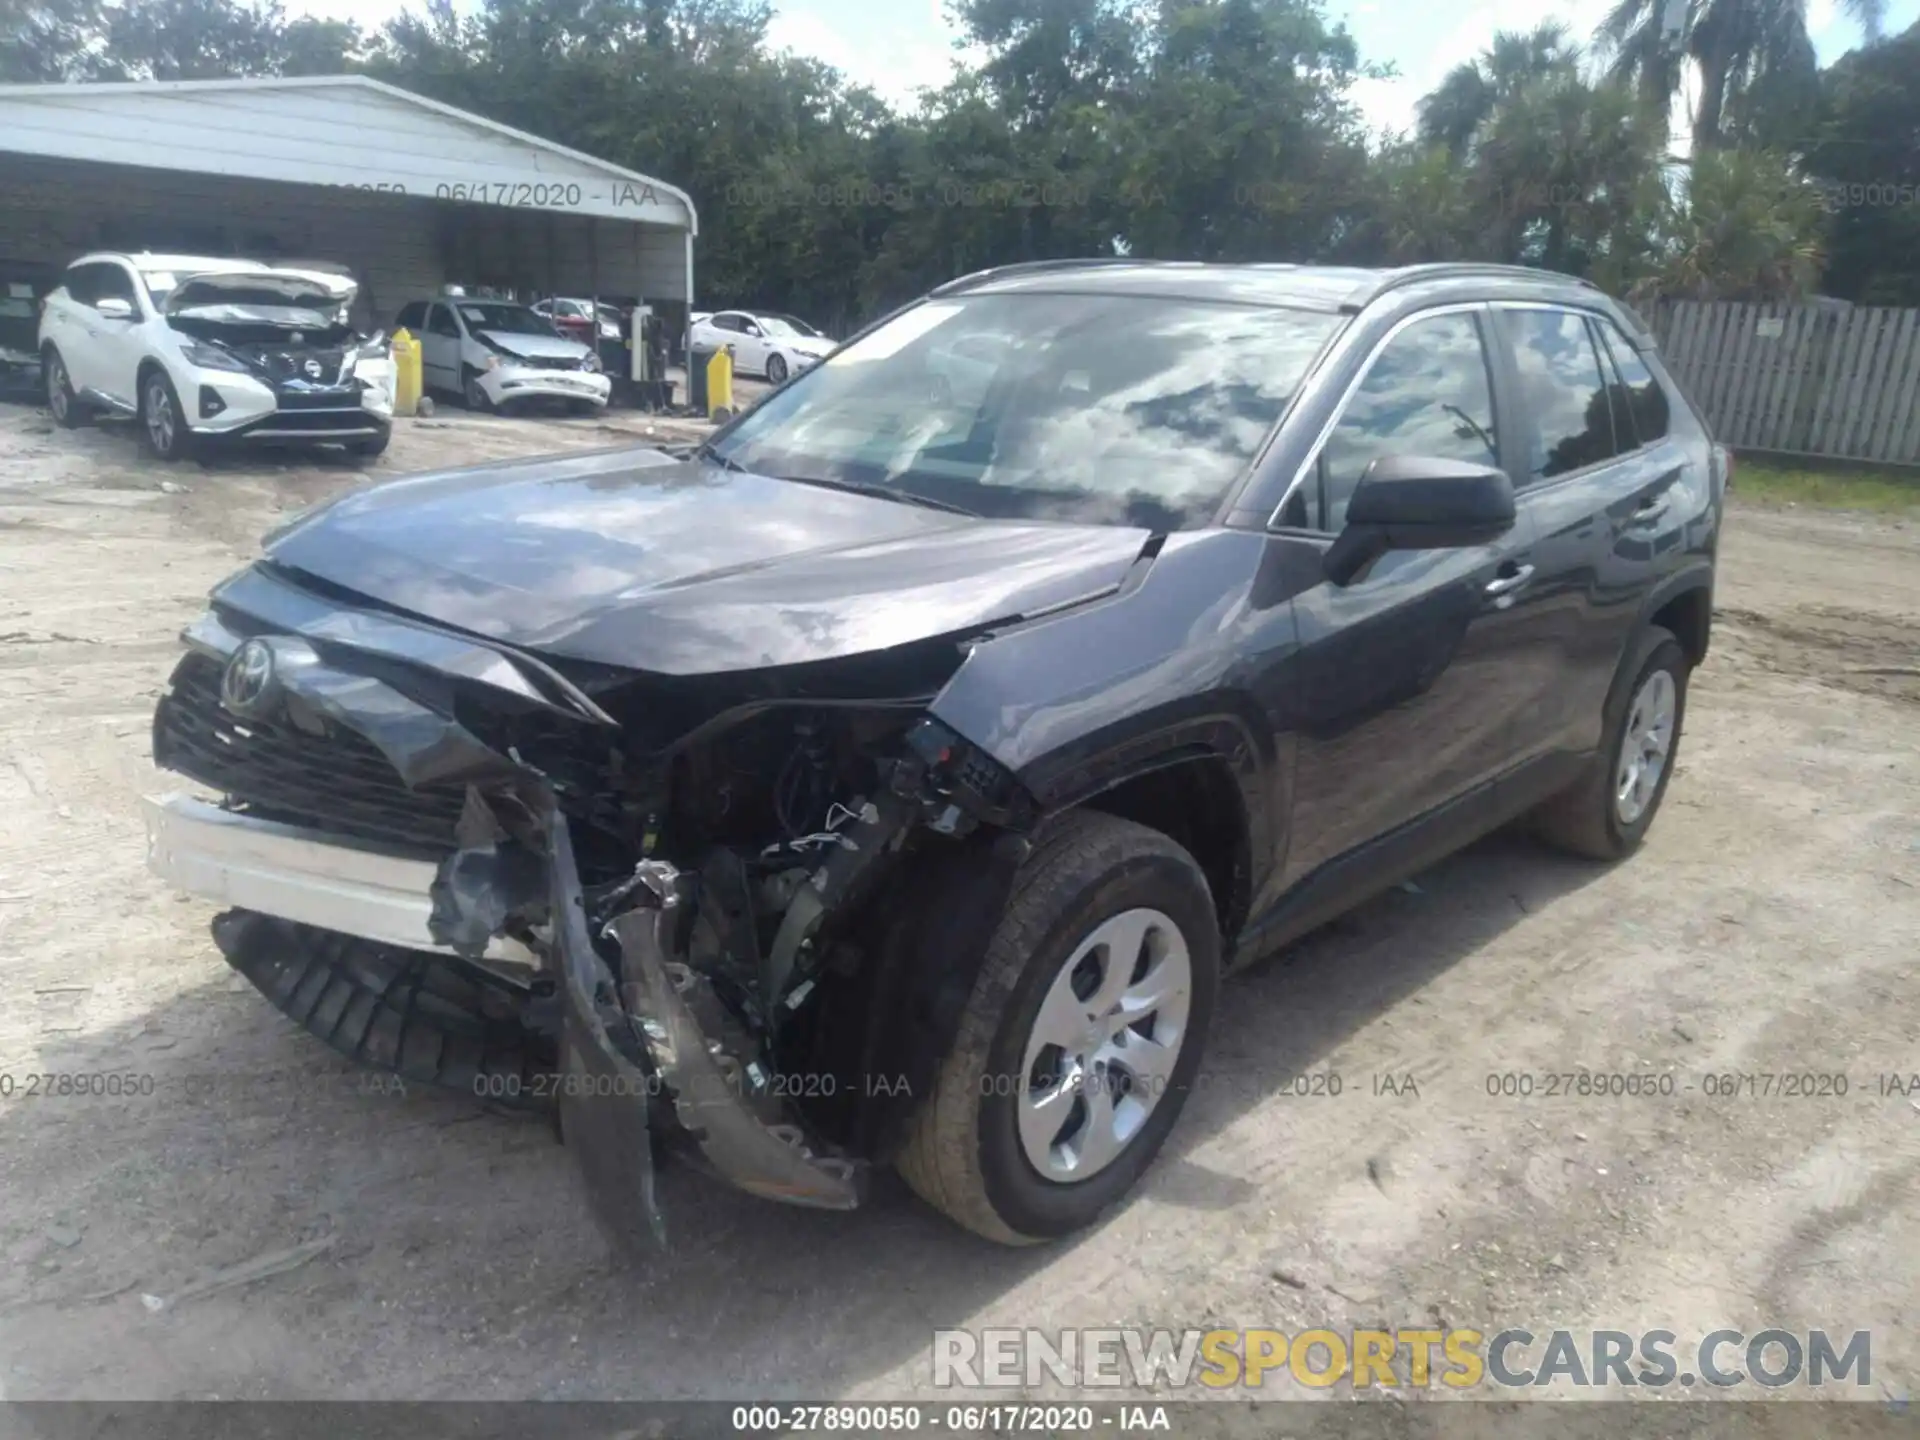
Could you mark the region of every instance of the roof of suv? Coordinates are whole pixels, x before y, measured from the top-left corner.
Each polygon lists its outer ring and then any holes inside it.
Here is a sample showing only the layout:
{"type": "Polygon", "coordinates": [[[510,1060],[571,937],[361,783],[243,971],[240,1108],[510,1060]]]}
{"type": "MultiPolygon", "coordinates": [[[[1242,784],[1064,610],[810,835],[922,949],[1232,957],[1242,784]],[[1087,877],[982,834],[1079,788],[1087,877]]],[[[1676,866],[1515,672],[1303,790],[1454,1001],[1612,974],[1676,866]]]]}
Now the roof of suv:
{"type": "Polygon", "coordinates": [[[1079,259],[1030,262],[981,271],[948,283],[933,293],[1043,291],[1069,288],[1085,292],[1149,294],[1325,310],[1358,310],[1388,290],[1414,284],[1454,281],[1502,282],[1579,290],[1590,296],[1600,293],[1589,282],[1553,272],[1517,266],[1469,263],[1429,264],[1387,269],[1270,263],[1236,264],[1118,259],[1079,259]]]}
{"type": "Polygon", "coordinates": [[[123,261],[141,270],[201,273],[216,271],[235,273],[274,268],[260,261],[230,257],[217,257],[141,252],[91,252],[73,261],[72,265],[105,261],[123,261]]]}

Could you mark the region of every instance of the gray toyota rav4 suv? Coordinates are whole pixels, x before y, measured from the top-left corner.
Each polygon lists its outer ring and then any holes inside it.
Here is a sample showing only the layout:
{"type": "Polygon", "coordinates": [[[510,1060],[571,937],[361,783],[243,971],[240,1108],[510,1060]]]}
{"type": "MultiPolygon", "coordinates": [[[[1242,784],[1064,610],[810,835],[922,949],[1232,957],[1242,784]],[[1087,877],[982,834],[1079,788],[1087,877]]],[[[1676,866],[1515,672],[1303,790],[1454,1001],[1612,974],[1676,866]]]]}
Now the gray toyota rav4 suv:
{"type": "Polygon", "coordinates": [[[1636,849],[1672,780],[1690,672],[1706,656],[1727,456],[1671,381],[1639,319],[1590,285],[1523,269],[1456,264],[1389,271],[1073,261],[1009,267],[959,279],[878,322],[691,451],[625,448],[426,474],[350,494],[268,536],[263,558],[216,589],[155,716],[155,760],[214,792],[156,797],[149,810],[156,867],[224,906],[214,933],[227,958],[300,1025],[355,1059],[500,1100],[548,1104],[609,1217],[658,1229],[652,1168],[677,1150],[757,1195],[851,1209],[880,1163],[964,1226],[1003,1243],[1059,1237],[1091,1222],[1141,1178],[1196,1077],[1221,977],[1480,834],[1523,816],[1546,839],[1604,861],[1636,849]]]}

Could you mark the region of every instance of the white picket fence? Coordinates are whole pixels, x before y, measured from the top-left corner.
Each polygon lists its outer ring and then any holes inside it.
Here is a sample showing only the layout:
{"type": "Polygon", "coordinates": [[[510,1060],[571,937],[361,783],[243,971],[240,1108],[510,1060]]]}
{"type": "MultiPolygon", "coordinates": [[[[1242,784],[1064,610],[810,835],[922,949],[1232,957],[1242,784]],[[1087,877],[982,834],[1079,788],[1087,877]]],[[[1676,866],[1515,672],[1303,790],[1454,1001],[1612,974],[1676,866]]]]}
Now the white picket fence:
{"type": "Polygon", "coordinates": [[[1787,304],[1679,301],[1654,306],[1647,318],[1658,336],[1667,365],[1710,422],[1717,438],[1733,447],[1827,458],[1920,466],[1920,310],[1862,307],[1834,301],[1787,304]]]}

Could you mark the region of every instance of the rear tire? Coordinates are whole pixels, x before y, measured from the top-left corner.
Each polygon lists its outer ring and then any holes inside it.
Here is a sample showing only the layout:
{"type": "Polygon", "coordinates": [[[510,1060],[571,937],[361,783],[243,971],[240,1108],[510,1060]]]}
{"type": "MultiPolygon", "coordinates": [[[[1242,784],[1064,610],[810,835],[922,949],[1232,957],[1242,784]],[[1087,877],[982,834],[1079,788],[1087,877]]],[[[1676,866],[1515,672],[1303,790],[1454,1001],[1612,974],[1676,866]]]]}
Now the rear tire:
{"type": "Polygon", "coordinates": [[[1203,873],[1188,853],[1158,831],[1096,811],[1065,814],[1043,837],[1019,875],[934,1086],[912,1119],[898,1168],[917,1194],[964,1227],[999,1244],[1028,1244],[1064,1236],[1090,1225],[1134,1187],[1172,1130],[1199,1065],[1218,983],[1220,943],[1217,914],[1203,873]],[[1047,1043],[1064,1022],[1069,1033],[1062,1044],[1047,1043]],[[1102,1090],[1112,1076],[1121,1088],[1102,1090]]]}
{"type": "Polygon", "coordinates": [[[1607,703],[1604,739],[1579,780],[1534,813],[1535,832],[1554,846],[1588,858],[1609,861],[1622,858],[1640,846],[1657,813],[1677,761],[1691,662],[1676,638],[1664,628],[1649,625],[1638,640],[1607,703]]]}
{"type": "Polygon", "coordinates": [[[50,344],[43,349],[43,376],[46,386],[48,407],[58,425],[72,429],[86,426],[90,418],[89,411],[73,389],[64,361],[55,347],[50,344]]]}
{"type": "Polygon", "coordinates": [[[170,463],[189,457],[194,448],[194,437],[188,426],[176,392],[166,372],[157,366],[150,366],[140,377],[138,418],[143,443],[153,458],[170,463]]]}

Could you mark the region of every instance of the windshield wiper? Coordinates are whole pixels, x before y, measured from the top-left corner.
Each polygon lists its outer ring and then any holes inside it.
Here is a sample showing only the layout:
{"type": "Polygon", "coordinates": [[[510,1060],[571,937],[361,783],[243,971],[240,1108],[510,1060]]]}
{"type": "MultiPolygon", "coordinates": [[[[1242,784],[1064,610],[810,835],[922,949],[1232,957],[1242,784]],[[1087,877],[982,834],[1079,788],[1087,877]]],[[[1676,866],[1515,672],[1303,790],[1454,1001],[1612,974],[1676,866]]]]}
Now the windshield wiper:
{"type": "Polygon", "coordinates": [[[694,452],[695,457],[711,461],[725,469],[746,474],[746,468],[738,462],[720,454],[709,441],[701,444],[694,452]]]}
{"type": "Polygon", "coordinates": [[[892,486],[837,479],[795,476],[777,476],[776,478],[791,482],[923,507],[980,519],[980,513],[957,504],[892,486]]]}

